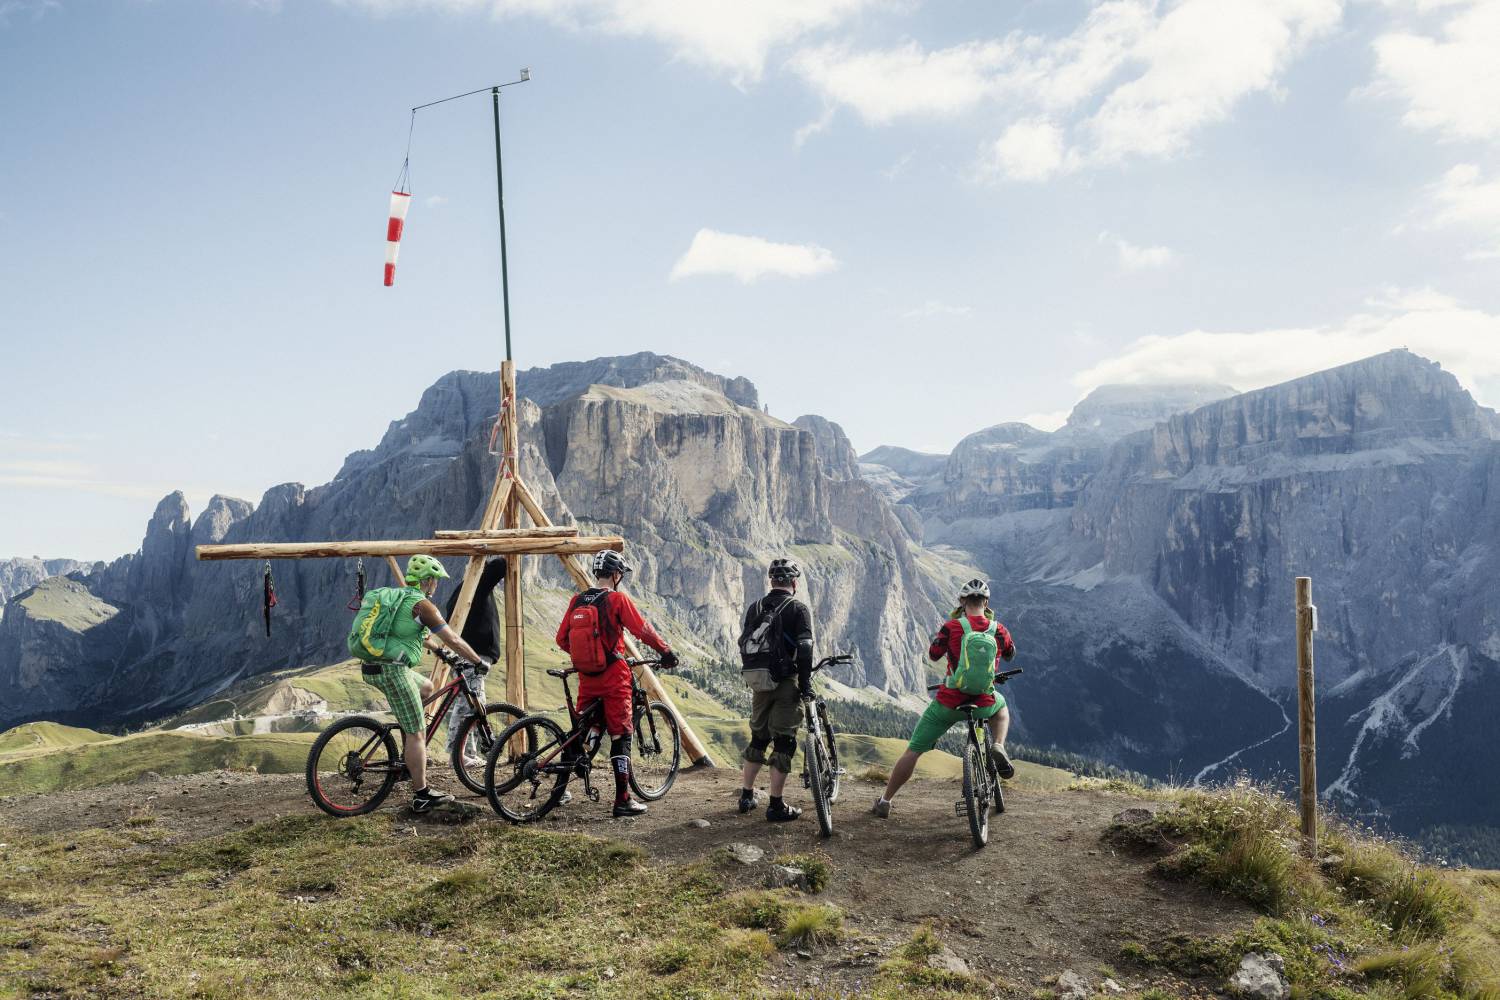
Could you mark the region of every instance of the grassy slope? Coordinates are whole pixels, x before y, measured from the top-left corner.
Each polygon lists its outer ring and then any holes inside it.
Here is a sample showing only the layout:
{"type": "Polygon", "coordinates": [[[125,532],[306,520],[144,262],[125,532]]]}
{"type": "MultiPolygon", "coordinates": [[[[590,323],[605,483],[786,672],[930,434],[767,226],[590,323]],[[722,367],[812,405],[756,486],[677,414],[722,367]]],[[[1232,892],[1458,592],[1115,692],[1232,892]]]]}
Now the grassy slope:
{"type": "Polygon", "coordinates": [[[0,735],[0,755],[31,751],[46,750],[78,746],[83,744],[105,740],[107,736],[88,729],[67,726],[51,722],[37,722],[16,727],[0,735]]]}

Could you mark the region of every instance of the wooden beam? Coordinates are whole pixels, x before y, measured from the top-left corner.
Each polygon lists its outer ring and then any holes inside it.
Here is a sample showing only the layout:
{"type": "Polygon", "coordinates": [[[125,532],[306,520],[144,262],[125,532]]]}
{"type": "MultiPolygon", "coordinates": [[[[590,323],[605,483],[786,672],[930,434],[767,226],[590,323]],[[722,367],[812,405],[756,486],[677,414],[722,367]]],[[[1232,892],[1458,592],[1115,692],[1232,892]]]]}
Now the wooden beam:
{"type": "Polygon", "coordinates": [[[566,526],[553,526],[542,528],[507,528],[464,530],[440,530],[434,532],[434,537],[441,539],[480,539],[503,538],[542,538],[579,537],[579,528],[566,526]]]}
{"type": "Polygon", "coordinates": [[[397,561],[393,556],[387,556],[386,559],[387,564],[391,570],[398,586],[404,585],[405,581],[405,576],[404,571],[397,561]]]}
{"type": "Polygon", "coordinates": [[[513,554],[560,555],[591,553],[608,549],[618,551],[623,549],[623,538],[616,536],[582,536],[551,538],[429,539],[383,541],[255,543],[200,545],[195,549],[199,560],[338,558],[362,556],[390,556],[424,554],[440,556],[509,555],[513,554]]]}
{"type": "MultiPolygon", "coordinates": [[[[636,674],[649,697],[665,704],[677,720],[683,744],[693,765],[711,767],[715,765],[704,744],[679,710],[657,675],[648,667],[636,667],[636,674]]],[[[550,525],[550,520],[530,492],[524,482],[518,481],[516,485],[516,498],[538,525],[550,525]]],[[[580,591],[593,586],[593,581],[577,564],[570,554],[557,553],[558,557],[574,580],[580,591]]],[[[631,658],[641,658],[641,652],[633,637],[627,633],[623,636],[627,652],[631,658]]]]}
{"type": "MultiPolygon", "coordinates": [[[[507,701],[523,709],[527,708],[527,693],[526,689],[522,581],[522,556],[517,554],[507,556],[507,573],[505,581],[505,649],[507,672],[506,681],[507,701]]],[[[507,523],[514,525],[517,519],[516,499],[514,490],[506,506],[507,523]]]]}
{"type": "Polygon", "coordinates": [[[1316,768],[1316,734],[1314,680],[1314,636],[1317,613],[1312,601],[1310,577],[1296,577],[1294,587],[1297,633],[1296,637],[1299,719],[1300,824],[1304,851],[1310,857],[1316,857],[1318,796],[1316,768]]]}

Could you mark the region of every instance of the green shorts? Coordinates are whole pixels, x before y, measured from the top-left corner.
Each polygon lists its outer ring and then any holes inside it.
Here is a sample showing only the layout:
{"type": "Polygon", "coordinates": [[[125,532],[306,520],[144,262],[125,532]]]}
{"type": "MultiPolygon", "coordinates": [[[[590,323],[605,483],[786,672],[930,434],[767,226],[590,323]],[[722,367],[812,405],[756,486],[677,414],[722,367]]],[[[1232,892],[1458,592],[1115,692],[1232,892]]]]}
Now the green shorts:
{"type": "MultiPolygon", "coordinates": [[[[959,710],[946,707],[934,699],[923,713],[911,736],[907,749],[918,754],[930,751],[952,726],[964,721],[965,713],[959,710]]],[[[997,691],[995,705],[974,709],[974,716],[979,719],[987,719],[995,715],[1005,704],[1004,698],[997,691]]]]}
{"type": "Polygon", "coordinates": [[[381,691],[386,697],[398,724],[406,735],[425,735],[425,727],[421,688],[428,678],[403,664],[383,664],[380,674],[363,674],[363,680],[381,691]]]}
{"type": "Polygon", "coordinates": [[[766,692],[753,692],[750,725],[752,737],[758,737],[768,742],[777,737],[795,736],[802,721],[802,710],[796,677],[781,680],[773,690],[766,692]]]}

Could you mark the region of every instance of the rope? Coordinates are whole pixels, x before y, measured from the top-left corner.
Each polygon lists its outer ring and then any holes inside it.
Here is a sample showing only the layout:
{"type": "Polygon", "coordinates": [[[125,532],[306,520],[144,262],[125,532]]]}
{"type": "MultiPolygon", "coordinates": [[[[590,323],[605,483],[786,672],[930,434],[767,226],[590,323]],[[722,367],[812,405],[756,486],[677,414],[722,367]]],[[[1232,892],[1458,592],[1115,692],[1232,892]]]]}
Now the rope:
{"type": "Polygon", "coordinates": [[[278,603],[275,591],[270,561],[266,561],[264,565],[263,588],[263,614],[265,626],[265,633],[267,637],[271,637],[271,611],[278,603]]]}
{"type": "Polygon", "coordinates": [[[413,109],[411,113],[407,145],[402,167],[392,190],[405,193],[410,191],[410,186],[409,162],[417,110],[413,109]]]}

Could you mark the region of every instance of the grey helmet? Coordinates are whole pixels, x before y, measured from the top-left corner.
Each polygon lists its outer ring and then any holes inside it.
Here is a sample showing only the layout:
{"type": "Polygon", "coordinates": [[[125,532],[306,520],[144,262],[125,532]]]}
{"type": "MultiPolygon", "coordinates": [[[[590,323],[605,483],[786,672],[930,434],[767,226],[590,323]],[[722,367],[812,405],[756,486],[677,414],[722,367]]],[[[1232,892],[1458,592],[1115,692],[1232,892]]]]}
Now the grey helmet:
{"type": "Polygon", "coordinates": [[[789,582],[800,578],[802,572],[796,562],[788,558],[777,558],[772,560],[768,573],[769,579],[774,582],[789,582]]]}
{"type": "Polygon", "coordinates": [[[632,569],[620,553],[610,550],[604,550],[595,554],[593,558],[593,570],[596,577],[606,576],[616,574],[624,575],[632,572],[632,569]]]}
{"type": "Polygon", "coordinates": [[[977,596],[988,599],[991,595],[990,588],[987,582],[977,578],[971,580],[962,586],[958,595],[960,599],[977,596]]]}

